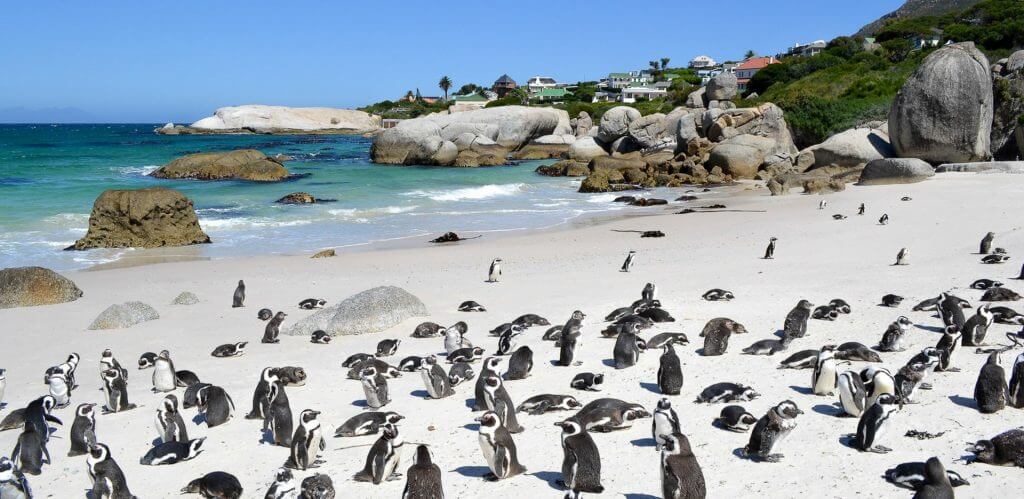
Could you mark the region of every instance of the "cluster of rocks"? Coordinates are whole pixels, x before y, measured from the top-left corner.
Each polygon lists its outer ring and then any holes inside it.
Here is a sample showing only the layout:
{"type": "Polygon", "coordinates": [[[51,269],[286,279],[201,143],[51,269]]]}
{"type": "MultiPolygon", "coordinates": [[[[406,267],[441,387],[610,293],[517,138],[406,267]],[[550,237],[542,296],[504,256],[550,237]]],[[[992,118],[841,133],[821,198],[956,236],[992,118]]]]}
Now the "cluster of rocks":
{"type": "Polygon", "coordinates": [[[269,134],[292,134],[296,133],[333,134],[361,134],[375,131],[380,128],[381,118],[358,110],[327,108],[297,108],[278,106],[254,105],[218,108],[212,116],[204,118],[188,126],[177,125],[169,123],[157,129],[155,133],[167,135],[212,134],[244,134],[248,133],[269,134]]]}
{"type": "Polygon", "coordinates": [[[176,159],[149,174],[155,178],[168,179],[226,180],[242,180],[262,182],[274,182],[289,179],[291,175],[281,162],[274,158],[268,157],[260,151],[251,149],[245,149],[225,152],[214,152],[190,154],[176,159]]]}
{"type": "Polygon", "coordinates": [[[87,233],[67,250],[83,250],[97,248],[148,248],[210,243],[210,238],[201,228],[191,200],[176,190],[161,188],[134,190],[108,190],[103,192],[94,203],[90,217],[87,233]]]}

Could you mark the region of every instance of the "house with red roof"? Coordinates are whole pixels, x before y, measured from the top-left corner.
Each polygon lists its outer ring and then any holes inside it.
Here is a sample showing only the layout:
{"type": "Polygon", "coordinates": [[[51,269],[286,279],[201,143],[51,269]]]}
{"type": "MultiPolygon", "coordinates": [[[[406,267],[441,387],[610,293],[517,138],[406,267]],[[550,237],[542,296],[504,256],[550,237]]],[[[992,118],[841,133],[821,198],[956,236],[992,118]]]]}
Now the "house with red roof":
{"type": "Polygon", "coordinates": [[[776,64],[780,62],[775,56],[766,56],[764,57],[756,57],[748,59],[740,63],[735,69],[735,73],[737,78],[738,88],[741,93],[746,91],[747,85],[752,77],[759,71],[771,64],[776,64]]]}

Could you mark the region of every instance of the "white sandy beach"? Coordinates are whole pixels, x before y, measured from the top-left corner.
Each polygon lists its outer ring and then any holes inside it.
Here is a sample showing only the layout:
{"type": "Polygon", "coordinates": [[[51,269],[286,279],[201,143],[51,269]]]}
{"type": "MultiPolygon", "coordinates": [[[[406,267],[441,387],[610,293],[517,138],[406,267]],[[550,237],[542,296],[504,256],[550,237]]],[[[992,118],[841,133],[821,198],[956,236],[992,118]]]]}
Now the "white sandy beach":
{"type": "MultiPolygon", "coordinates": [[[[671,399],[706,477],[709,497],[910,497],[912,492],[894,487],[882,478],[883,471],[899,463],[937,457],[972,483],[956,489],[957,497],[1007,497],[1020,488],[1022,470],[959,462],[967,443],[1022,425],[1024,412],[1011,408],[986,416],[973,409],[973,388],[984,357],[964,347],[957,361],[963,372],[932,374],[933,391],[923,391],[895,417],[886,455],[861,453],[840,443],[840,438],[856,431],[857,419],[833,417],[837,398],[808,395],[812,371],[775,369],[786,353],[770,357],[741,355],[741,349],[780,330],[784,316],[802,298],[821,305],[836,297],[849,301],[854,312],[833,322],[811,320],[808,337],[794,341],[789,352],[850,340],[874,346],[889,323],[904,314],[922,327],[942,324],[932,313],[910,311],[916,302],[949,290],[977,305],[982,292],[967,288],[977,278],[999,279],[1019,292],[1018,272],[1024,250],[1024,178],[1005,174],[941,174],[921,184],[849,188],[835,195],[769,197],[767,192],[718,200],[732,208],[753,211],[673,215],[671,207],[636,208],[637,213],[657,213],[578,228],[480,239],[449,245],[340,253],[326,260],[297,256],[184,262],[66,273],[86,294],[67,304],[0,311],[4,339],[0,360],[9,380],[1,416],[46,393],[42,373],[74,351],[82,355],[71,405],[54,413],[64,421],[48,445],[54,462],[29,482],[40,497],[79,497],[91,486],[84,457],[67,458],[68,436],[77,403],[103,401],[97,362],[106,347],[130,370],[129,397],[138,409],[97,417],[97,434],[123,468],[133,492],[140,497],[172,497],[190,480],[215,470],[237,475],[248,497],[261,497],[289,452],[261,443],[261,422],[244,419],[262,367],[300,365],[310,374],[308,384],[287,391],[295,414],[306,408],[320,409],[328,433],[362,409],[363,392],[359,382],[347,379],[339,363],[355,352],[371,352],[381,338],[403,339],[392,364],[407,356],[443,352],[442,339],[410,339],[417,318],[379,334],[336,338],[331,345],[312,345],[308,338],[283,336],[280,345],[260,345],[264,325],[255,315],[263,306],[290,314],[286,326],[311,313],[297,309],[298,301],[315,296],[334,303],[362,290],[387,284],[403,287],[424,301],[435,323],[468,322],[470,340],[491,352],[498,342],[487,331],[524,313],[537,313],[560,325],[578,308],[587,314],[578,367],[553,367],[559,350],[539,338],[545,327],[530,328],[522,341],[535,351],[533,375],[505,385],[515,403],[540,393],[574,394],[583,404],[598,397],[614,397],[654,408],[659,351],[646,352],[636,367],[618,371],[608,365],[614,341],[599,337],[605,314],[638,299],[645,282],[657,283],[661,301],[678,322],[656,326],[649,332],[683,331],[692,343],[678,350],[686,377],[682,394],[671,399]],[[151,393],[150,372],[133,369],[141,352],[169,350],[177,368],[195,371],[203,381],[223,386],[236,402],[235,419],[212,430],[192,423],[195,409],[185,410],[190,437],[208,437],[204,453],[192,461],[153,468],[137,464],[156,438],[155,413],[163,395],[151,393]],[[804,412],[791,436],[776,450],[786,455],[780,464],[756,463],[736,457],[749,435],[723,431],[710,425],[724,405],[694,404],[694,397],[706,386],[723,380],[750,384],[763,396],[743,406],[759,417],[780,401],[793,399],[804,412]],[[138,299],[157,308],[161,318],[126,330],[89,331],[85,329],[107,305],[138,299]],[[714,317],[729,317],[745,325],[751,334],[735,336],[723,357],[699,357],[701,327],[714,317]],[[1014,258],[1006,265],[982,265],[977,254],[978,240],[990,230],[1014,258]],[[602,393],[578,392],[568,387],[573,374],[584,371],[607,373],[602,393]],[[209,355],[216,345],[245,340],[251,342],[244,357],[220,360],[209,355]],[[499,256],[505,260],[502,282],[485,284],[487,263],[499,256]],[[726,288],[737,295],[733,302],[706,302],[700,296],[710,288],[726,288]],[[239,278],[247,283],[247,307],[231,309],[231,294],[239,278]],[[182,291],[193,291],[202,302],[188,307],[168,305],[182,291]],[[476,300],[488,308],[486,313],[457,313],[456,308],[463,300],[476,300]],[[668,237],[652,240],[612,229],[663,230],[668,237]],[[876,306],[887,292],[907,297],[898,309],[876,306]],[[930,441],[903,437],[911,429],[946,433],[930,441]],[[629,249],[639,252],[631,274],[617,271],[629,249]],[[775,261],[760,259],[770,236],[779,237],[775,261]],[[910,266],[891,266],[900,247],[908,247],[910,266]],[[876,224],[883,212],[890,214],[889,226],[876,224]],[[855,215],[860,202],[867,203],[867,216],[855,215]],[[828,209],[817,210],[819,199],[828,199],[828,209]],[[835,213],[850,215],[845,221],[832,220],[835,213]]],[[[431,401],[411,394],[425,389],[418,372],[390,381],[393,402],[387,407],[406,416],[400,428],[407,442],[429,443],[449,497],[561,497],[553,482],[561,476],[560,429],[552,425],[570,414],[519,415],[526,432],[513,436],[528,474],[493,484],[480,479],[486,467],[479,448],[473,413],[467,407],[474,381],[459,386],[455,397],[431,401]]],[[[647,418],[629,430],[593,435],[602,454],[604,497],[661,497],[659,460],[647,418]]],[[[376,436],[329,440],[320,472],[331,475],[340,497],[400,497],[405,479],[377,485],[352,481],[376,436]]],[[[907,352],[880,354],[894,372],[923,347],[935,345],[940,335],[929,329],[912,328],[907,352]]],[[[0,432],[0,454],[14,448],[18,431],[0,432]]],[[[987,336],[997,343],[1011,327],[994,324],[987,336]]],[[[415,447],[406,444],[400,472],[411,465],[415,447]]],[[[1002,355],[1006,366],[1016,352],[1002,355]]]]}

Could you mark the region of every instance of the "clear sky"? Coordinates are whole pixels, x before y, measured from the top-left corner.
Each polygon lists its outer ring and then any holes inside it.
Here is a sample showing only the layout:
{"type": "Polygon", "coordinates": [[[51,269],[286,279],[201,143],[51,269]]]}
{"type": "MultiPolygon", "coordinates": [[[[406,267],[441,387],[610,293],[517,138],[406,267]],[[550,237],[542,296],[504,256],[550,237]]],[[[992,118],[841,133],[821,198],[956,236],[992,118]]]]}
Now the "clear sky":
{"type": "Polygon", "coordinates": [[[387,0],[349,1],[197,1],[143,2],[135,1],[4,2],[0,22],[0,115],[73,115],[106,122],[191,122],[222,106],[255,103],[301,106],[355,107],[387,98],[394,99],[418,87],[424,95],[438,95],[437,80],[448,74],[457,86],[471,82],[489,85],[504,72],[521,82],[536,74],[573,82],[646,66],[649,60],[670,56],[673,65],[682,65],[695,55],[706,54],[718,60],[740,58],[747,48],[766,55],[776,53],[795,43],[850,34],[872,20],[898,7],[903,0],[612,0],[548,0],[415,2],[387,0]]]}

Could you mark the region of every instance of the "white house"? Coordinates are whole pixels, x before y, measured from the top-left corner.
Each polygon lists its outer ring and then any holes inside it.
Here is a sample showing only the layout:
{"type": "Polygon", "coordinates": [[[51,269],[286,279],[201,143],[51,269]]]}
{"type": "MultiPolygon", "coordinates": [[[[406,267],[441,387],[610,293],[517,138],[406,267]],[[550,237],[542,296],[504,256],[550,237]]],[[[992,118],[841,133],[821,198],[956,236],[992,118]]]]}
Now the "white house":
{"type": "Polygon", "coordinates": [[[642,86],[635,87],[622,88],[620,100],[624,103],[635,103],[638,98],[645,98],[648,100],[652,100],[665,97],[667,93],[666,89],[642,86]]]}
{"type": "Polygon", "coordinates": [[[553,78],[545,76],[534,76],[527,81],[526,86],[531,93],[535,93],[548,88],[555,88],[559,86],[556,80],[553,78]]]}
{"type": "Polygon", "coordinates": [[[692,59],[689,63],[689,68],[694,69],[707,68],[717,66],[716,61],[708,56],[704,55],[700,55],[692,59]]]}

